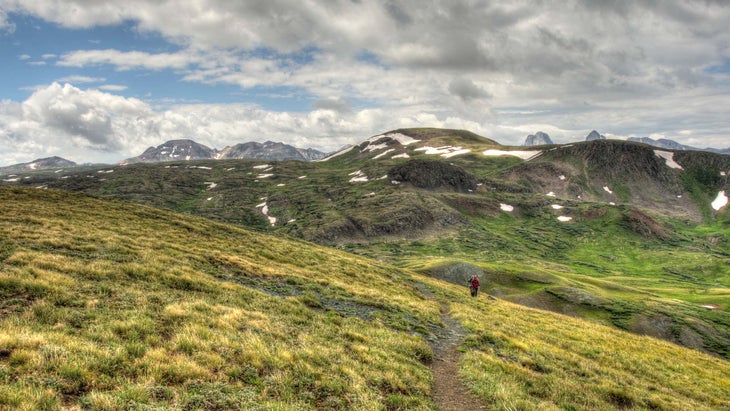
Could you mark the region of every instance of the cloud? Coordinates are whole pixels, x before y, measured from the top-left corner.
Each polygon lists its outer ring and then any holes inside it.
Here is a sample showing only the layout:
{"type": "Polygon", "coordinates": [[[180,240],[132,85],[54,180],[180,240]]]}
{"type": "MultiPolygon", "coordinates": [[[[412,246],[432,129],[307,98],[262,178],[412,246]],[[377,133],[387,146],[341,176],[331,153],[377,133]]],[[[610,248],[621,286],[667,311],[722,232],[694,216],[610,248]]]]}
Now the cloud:
{"type": "Polygon", "coordinates": [[[54,82],[61,83],[83,84],[86,83],[101,83],[106,81],[106,79],[102,77],[95,77],[76,75],[66,76],[58,79],[54,82]]]}
{"type": "Polygon", "coordinates": [[[0,35],[5,34],[11,34],[15,32],[16,27],[14,23],[8,21],[8,17],[6,12],[1,9],[0,10],[0,35]]]}
{"type": "MultiPolygon", "coordinates": [[[[102,85],[96,90],[46,91],[74,108],[56,113],[48,98],[44,104],[36,93],[28,101],[63,120],[41,116],[23,120],[34,127],[32,133],[21,127],[5,132],[5,137],[58,132],[78,147],[132,154],[141,144],[156,144],[171,137],[206,139],[210,145],[234,143],[253,137],[291,139],[325,149],[390,129],[407,126],[464,127],[505,143],[519,143],[539,125],[558,142],[582,138],[593,128],[619,135],[663,133],[670,138],[706,138],[709,145],[725,146],[729,129],[726,110],[730,87],[728,73],[710,69],[728,65],[730,5],[722,1],[689,0],[621,2],[574,2],[521,0],[478,2],[463,0],[410,0],[305,2],[294,0],[179,0],[171,13],[169,2],[134,0],[130,3],[80,0],[0,0],[1,13],[24,13],[74,29],[129,23],[138,34],[151,33],[170,42],[165,52],[104,49],[68,50],[50,63],[62,68],[96,69],[171,71],[180,82],[237,86],[248,101],[265,94],[269,101],[285,101],[286,94],[311,103],[310,112],[284,112],[252,105],[165,105],[166,110],[104,92],[120,92],[122,86],[102,85]],[[115,103],[137,107],[117,114],[115,103]],[[80,94],[99,107],[85,107],[80,94]],[[369,109],[356,109],[353,102],[363,102],[369,109]],[[681,130],[694,130],[690,137],[681,130]]],[[[62,79],[74,84],[105,83],[95,76],[62,79]]],[[[0,28],[10,25],[5,14],[0,14],[0,28]]]]}
{"type": "Polygon", "coordinates": [[[449,84],[448,91],[454,95],[465,101],[488,98],[491,96],[490,94],[471,80],[460,78],[452,80],[449,84]]]}
{"type": "Polygon", "coordinates": [[[338,112],[348,112],[351,110],[350,105],[350,101],[346,99],[340,98],[324,98],[318,100],[313,103],[312,107],[316,109],[327,110],[332,110],[338,112]]]}
{"type": "Polygon", "coordinates": [[[123,91],[127,89],[129,87],[122,85],[113,85],[110,84],[106,85],[102,85],[98,87],[100,90],[109,91],[123,91]]]}
{"type": "Polygon", "coordinates": [[[81,67],[108,64],[116,67],[120,70],[140,69],[141,68],[153,70],[158,70],[174,68],[183,68],[191,64],[193,57],[184,53],[166,53],[152,54],[145,52],[134,51],[130,52],[124,52],[116,50],[108,49],[106,50],[80,50],[64,54],[56,64],[65,67],[81,67]]]}

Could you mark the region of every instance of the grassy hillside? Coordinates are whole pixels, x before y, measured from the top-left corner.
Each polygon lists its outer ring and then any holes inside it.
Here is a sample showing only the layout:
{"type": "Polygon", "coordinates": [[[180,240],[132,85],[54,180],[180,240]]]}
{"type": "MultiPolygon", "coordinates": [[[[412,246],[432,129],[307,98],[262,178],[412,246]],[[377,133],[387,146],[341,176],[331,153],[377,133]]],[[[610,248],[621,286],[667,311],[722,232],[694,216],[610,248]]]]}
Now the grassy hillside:
{"type": "Polygon", "coordinates": [[[612,409],[631,406],[640,409],[721,409],[730,407],[730,363],[692,350],[582,321],[484,298],[470,299],[464,288],[371,260],[295,240],[265,235],[181,214],[58,191],[0,187],[0,409],[58,409],[72,407],[95,409],[232,409],[290,410],[313,409],[437,409],[430,397],[432,342],[444,331],[439,315],[443,305],[468,329],[460,375],[477,397],[495,409],[612,409]],[[426,297],[420,290],[424,285],[434,297],[426,297]]]}
{"type": "Polygon", "coordinates": [[[529,153],[548,150],[527,162],[514,155],[484,155],[485,150],[503,153],[513,150],[471,133],[457,130],[403,129],[376,136],[324,163],[268,162],[249,160],[179,162],[48,170],[5,179],[2,183],[78,191],[99,197],[120,199],[197,215],[258,230],[305,239],[461,283],[463,279],[453,277],[463,263],[477,268],[488,281],[488,292],[510,301],[592,320],[730,358],[730,231],[728,206],[718,212],[710,206],[720,190],[730,191],[730,156],[693,152],[657,154],[657,149],[643,144],[614,141],[599,141],[560,146],[528,148],[529,153]]]}

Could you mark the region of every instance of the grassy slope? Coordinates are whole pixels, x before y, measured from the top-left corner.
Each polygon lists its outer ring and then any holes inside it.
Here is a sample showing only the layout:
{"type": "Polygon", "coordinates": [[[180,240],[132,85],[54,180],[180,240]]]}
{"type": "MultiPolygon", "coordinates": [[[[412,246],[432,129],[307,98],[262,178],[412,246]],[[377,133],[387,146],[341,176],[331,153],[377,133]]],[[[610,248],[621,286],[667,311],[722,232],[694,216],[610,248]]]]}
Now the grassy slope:
{"type": "MultiPolygon", "coordinates": [[[[667,239],[645,238],[626,226],[627,207],[557,199],[534,193],[514,182],[498,180],[495,176],[522,163],[517,157],[486,157],[476,154],[494,142],[452,131],[426,129],[408,131],[425,144],[435,146],[454,144],[472,147],[473,153],[448,159],[486,182],[482,188],[472,195],[415,190],[380,179],[392,167],[408,160],[371,159],[374,153],[353,151],[324,163],[272,162],[270,171],[258,167],[263,161],[211,161],[146,164],[115,168],[110,174],[94,168],[57,173],[53,170],[33,174],[23,184],[57,187],[128,200],[191,213],[218,220],[332,244],[363,255],[423,271],[442,264],[465,262],[483,267],[490,281],[489,291],[513,301],[591,319],[641,333],[645,333],[725,356],[730,357],[730,278],[726,269],[730,252],[730,231],[722,219],[713,219],[701,226],[687,226],[677,221],[664,221],[676,234],[667,239]],[[277,227],[271,227],[256,206],[266,201],[269,214],[278,218],[277,227]],[[349,174],[360,169],[371,181],[351,183],[349,174]],[[516,206],[515,213],[500,212],[500,202],[516,206]],[[555,220],[559,214],[575,217],[567,224],[555,220]],[[701,307],[702,303],[718,305],[720,309],[711,311],[701,307]],[[550,209],[552,203],[566,206],[561,210],[550,209]],[[261,173],[274,176],[259,179],[261,173]],[[547,282],[538,279],[546,276],[552,279],[547,282]]],[[[657,164],[652,170],[666,172],[651,150],[639,145],[608,144],[608,149],[626,148],[621,155],[633,159],[637,151],[657,164]]],[[[686,177],[709,209],[709,201],[719,182],[686,177]]],[[[578,158],[592,145],[584,144],[550,153],[559,159],[578,158]],[[566,150],[579,151],[567,157],[566,150]]],[[[411,159],[436,157],[410,151],[411,159]]],[[[724,159],[720,156],[708,156],[701,164],[724,159]]],[[[717,177],[724,164],[715,166],[711,174],[717,177]]],[[[562,171],[549,169],[550,180],[562,171]]]]}
{"type": "Polygon", "coordinates": [[[159,407],[177,409],[434,409],[429,399],[430,374],[425,364],[433,355],[423,335],[438,331],[440,305],[445,303],[469,330],[461,374],[472,390],[496,409],[611,409],[627,405],[656,409],[716,409],[730,407],[730,363],[691,350],[574,319],[520,307],[506,302],[469,299],[464,289],[407,271],[300,241],[278,238],[171,212],[53,191],[1,188],[0,201],[0,409],[53,409],[77,405],[99,409],[159,407]],[[440,301],[425,300],[414,284],[423,282],[440,301]]]}

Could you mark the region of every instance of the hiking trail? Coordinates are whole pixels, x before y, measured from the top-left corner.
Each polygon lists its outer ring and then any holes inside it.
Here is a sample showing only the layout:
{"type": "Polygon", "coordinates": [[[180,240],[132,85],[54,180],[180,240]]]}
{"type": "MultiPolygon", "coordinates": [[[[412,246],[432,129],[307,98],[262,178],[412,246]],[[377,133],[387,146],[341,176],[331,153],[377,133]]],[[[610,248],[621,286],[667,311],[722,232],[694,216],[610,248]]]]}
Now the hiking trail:
{"type": "MultiPolygon", "coordinates": [[[[478,411],[489,409],[473,395],[459,378],[458,362],[461,354],[458,349],[465,336],[465,332],[459,322],[449,315],[447,306],[442,303],[441,312],[441,321],[444,325],[443,331],[438,333],[435,339],[430,341],[434,354],[430,367],[433,376],[432,389],[432,398],[441,411],[478,411]]],[[[419,283],[416,287],[429,299],[435,300],[434,296],[424,285],[419,283]]]]}

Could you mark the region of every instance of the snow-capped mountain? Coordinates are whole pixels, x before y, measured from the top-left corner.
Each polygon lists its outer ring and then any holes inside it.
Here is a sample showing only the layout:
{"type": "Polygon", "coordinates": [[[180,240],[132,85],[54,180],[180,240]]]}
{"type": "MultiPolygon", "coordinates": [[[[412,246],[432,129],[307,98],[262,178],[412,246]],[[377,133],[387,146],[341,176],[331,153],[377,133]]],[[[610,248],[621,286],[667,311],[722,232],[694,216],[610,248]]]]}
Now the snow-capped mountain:
{"type": "Polygon", "coordinates": [[[535,135],[532,134],[527,136],[523,146],[530,146],[547,145],[554,144],[547,133],[539,131],[535,135]]]}
{"type": "Polygon", "coordinates": [[[60,157],[54,156],[52,157],[37,159],[31,162],[18,164],[5,167],[0,167],[0,175],[6,175],[19,173],[23,173],[36,170],[40,170],[58,168],[63,168],[76,167],[78,164],[60,157]]]}
{"type": "Polygon", "coordinates": [[[150,147],[141,155],[124,160],[120,164],[130,164],[144,162],[155,162],[208,159],[241,159],[245,158],[270,160],[275,161],[288,160],[311,161],[323,158],[326,154],[313,149],[300,149],[287,144],[268,141],[264,143],[251,142],[239,144],[219,150],[207,147],[192,140],[185,139],[183,140],[172,140],[155,147],[150,147]]]}
{"type": "Polygon", "coordinates": [[[220,151],[218,158],[225,159],[234,159],[243,158],[262,159],[276,161],[294,160],[305,161],[312,161],[324,158],[326,154],[310,148],[306,149],[297,148],[280,142],[267,141],[264,143],[252,142],[242,143],[231,147],[227,147],[220,151]]]}

